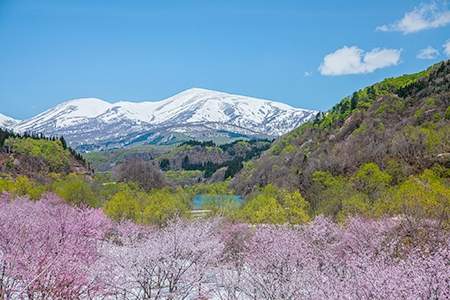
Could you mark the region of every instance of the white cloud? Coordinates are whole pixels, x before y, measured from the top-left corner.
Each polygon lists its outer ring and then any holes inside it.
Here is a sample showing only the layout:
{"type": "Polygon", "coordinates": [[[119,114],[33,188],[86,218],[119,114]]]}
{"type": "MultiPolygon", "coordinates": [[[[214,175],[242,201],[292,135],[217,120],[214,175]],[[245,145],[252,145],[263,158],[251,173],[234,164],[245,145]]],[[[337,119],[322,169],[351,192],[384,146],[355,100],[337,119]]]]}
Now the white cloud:
{"type": "Polygon", "coordinates": [[[443,46],[444,50],[444,53],[448,56],[450,57],[450,40],[449,39],[446,43],[445,42],[443,46]]]}
{"type": "Polygon", "coordinates": [[[320,73],[323,75],[332,76],[354,74],[371,73],[378,69],[396,65],[400,62],[401,50],[395,49],[388,49],[376,48],[368,52],[365,51],[355,46],[350,47],[344,46],[343,48],[336,50],[336,51],[325,56],[322,63],[319,68],[320,73]]]}
{"type": "Polygon", "coordinates": [[[441,27],[446,25],[450,23],[450,10],[448,9],[447,2],[439,2],[442,4],[438,4],[437,2],[432,2],[428,4],[423,4],[419,7],[414,8],[412,11],[406,12],[403,18],[393,23],[394,24],[383,25],[376,28],[377,31],[398,31],[407,34],[416,32],[428,29],[441,27]]]}
{"type": "Polygon", "coordinates": [[[430,46],[420,50],[417,55],[416,57],[420,59],[435,59],[438,55],[439,57],[439,51],[436,49],[430,46]]]}
{"type": "Polygon", "coordinates": [[[305,71],[304,73],[304,77],[308,77],[312,75],[312,72],[305,71]]]}

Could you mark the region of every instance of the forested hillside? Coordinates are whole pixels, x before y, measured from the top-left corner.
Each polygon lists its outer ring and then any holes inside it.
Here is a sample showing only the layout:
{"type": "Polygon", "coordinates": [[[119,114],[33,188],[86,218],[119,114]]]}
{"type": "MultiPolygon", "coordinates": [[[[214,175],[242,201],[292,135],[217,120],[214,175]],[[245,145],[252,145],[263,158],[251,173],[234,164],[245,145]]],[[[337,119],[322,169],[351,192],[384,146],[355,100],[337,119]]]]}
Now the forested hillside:
{"type": "Polygon", "coordinates": [[[0,129],[0,176],[7,176],[11,177],[24,176],[37,179],[41,181],[47,181],[51,174],[67,174],[71,173],[86,174],[92,174],[88,164],[81,155],[75,152],[72,148],[68,147],[63,137],[58,138],[54,137],[46,137],[42,135],[17,134],[6,130],[0,129]]]}
{"type": "MultiPolygon", "coordinates": [[[[248,195],[269,184],[290,190],[300,190],[316,212],[326,212],[326,203],[338,201],[334,210],[340,210],[344,204],[338,198],[346,199],[359,193],[364,198],[378,198],[391,188],[407,184],[409,176],[419,174],[428,169],[434,169],[433,174],[444,180],[448,193],[448,171],[450,155],[450,61],[445,61],[419,73],[387,79],[356,92],[351,96],[345,98],[325,114],[319,114],[314,121],[303,125],[276,141],[270,149],[263,154],[261,158],[246,166],[233,180],[233,186],[238,193],[248,195]]],[[[368,201],[361,201],[360,206],[368,201]]]]}
{"type": "Polygon", "coordinates": [[[446,61],[419,73],[388,79],[358,91],[351,96],[345,98],[325,114],[318,115],[314,122],[306,123],[278,140],[260,159],[243,171],[235,181],[235,186],[238,191],[247,194],[256,188],[271,183],[284,187],[306,190],[310,187],[312,173],[319,170],[327,171],[335,175],[351,175],[364,163],[373,162],[393,174],[397,181],[404,177],[430,167],[435,163],[448,163],[450,153],[450,127],[449,123],[450,113],[450,62],[446,61]]]}
{"type": "Polygon", "coordinates": [[[208,179],[215,174],[215,180],[220,181],[233,176],[243,167],[243,163],[259,156],[264,151],[270,147],[271,142],[267,140],[254,140],[246,141],[240,140],[228,144],[218,145],[212,142],[204,142],[190,141],[183,143],[168,153],[159,158],[160,165],[162,170],[194,170],[203,172],[203,177],[208,179]]]}
{"type": "Polygon", "coordinates": [[[172,147],[162,146],[144,146],[89,153],[83,155],[91,164],[96,171],[107,172],[112,170],[119,166],[132,160],[137,160],[151,161],[163,171],[171,182],[177,185],[190,185],[204,181],[221,181],[233,176],[242,169],[245,162],[258,157],[271,146],[271,141],[267,140],[240,140],[226,144],[217,144],[211,141],[202,142],[191,140],[172,147]]]}

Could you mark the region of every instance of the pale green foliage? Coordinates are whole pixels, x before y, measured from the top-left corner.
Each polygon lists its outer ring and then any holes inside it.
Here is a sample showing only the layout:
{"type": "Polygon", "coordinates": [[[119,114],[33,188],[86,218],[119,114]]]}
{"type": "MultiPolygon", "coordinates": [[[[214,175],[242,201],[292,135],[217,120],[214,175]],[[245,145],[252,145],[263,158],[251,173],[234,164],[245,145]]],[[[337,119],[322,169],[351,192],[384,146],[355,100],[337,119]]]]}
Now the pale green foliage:
{"type": "Polygon", "coordinates": [[[392,179],[391,182],[393,184],[397,184],[405,180],[406,175],[405,174],[407,173],[406,166],[402,164],[397,160],[393,159],[389,159],[386,163],[385,168],[385,172],[390,175],[392,179]]]}
{"type": "Polygon", "coordinates": [[[190,204],[191,198],[190,194],[180,190],[160,189],[156,189],[146,192],[128,188],[118,192],[104,205],[104,212],[111,218],[118,221],[123,220],[131,220],[139,223],[163,225],[170,219],[176,216],[186,216],[190,208],[190,204]]]}
{"type": "Polygon", "coordinates": [[[134,193],[130,190],[125,190],[119,192],[112,197],[104,206],[104,211],[107,216],[116,221],[131,220],[137,221],[139,219],[141,212],[140,204],[138,202],[136,193],[134,193]]]}
{"type": "Polygon", "coordinates": [[[260,223],[277,224],[281,224],[286,222],[286,218],[285,211],[274,197],[268,195],[260,194],[249,200],[249,201],[242,210],[241,215],[244,220],[250,223],[260,223]]]}
{"type": "Polygon", "coordinates": [[[193,194],[199,194],[220,195],[228,195],[233,194],[229,187],[230,182],[231,181],[227,180],[226,181],[208,184],[198,184],[189,189],[190,188],[186,189],[188,190],[193,194]]]}
{"type": "Polygon", "coordinates": [[[282,197],[283,202],[286,213],[287,222],[291,224],[300,224],[308,222],[310,219],[308,212],[309,210],[309,204],[302,196],[299,191],[292,192],[288,192],[284,191],[282,197]]]}
{"type": "Polygon", "coordinates": [[[412,176],[398,186],[392,188],[387,195],[379,200],[375,205],[375,213],[378,215],[399,215],[412,216],[418,218],[433,218],[447,221],[450,214],[450,188],[448,179],[438,177],[436,173],[431,170],[425,170],[420,176],[412,176]]]}
{"type": "Polygon", "coordinates": [[[74,205],[88,205],[93,207],[97,206],[97,199],[91,185],[82,176],[75,174],[70,174],[60,180],[55,181],[53,184],[52,190],[59,196],[68,202],[74,205]]]}
{"type": "Polygon", "coordinates": [[[348,217],[357,215],[362,216],[368,216],[370,213],[371,207],[368,200],[366,195],[360,193],[356,193],[356,194],[346,199],[342,200],[341,208],[337,216],[337,220],[341,222],[345,221],[348,217]]]}
{"type": "Polygon", "coordinates": [[[279,189],[272,185],[267,185],[259,192],[248,200],[240,213],[240,217],[244,220],[250,223],[258,223],[279,224],[288,223],[295,224],[304,223],[309,220],[308,210],[309,206],[298,191],[290,192],[280,189],[279,189]]]}
{"type": "Polygon", "coordinates": [[[202,171],[198,170],[171,170],[164,172],[164,173],[167,179],[177,182],[178,181],[186,180],[188,179],[200,177],[202,175],[202,171]]]}
{"type": "Polygon", "coordinates": [[[437,128],[432,124],[426,124],[423,126],[419,126],[415,127],[411,126],[407,126],[398,134],[405,137],[409,144],[414,145],[420,145],[424,144],[429,155],[432,155],[441,151],[442,151],[448,147],[448,141],[450,137],[450,126],[448,125],[441,127],[437,128]]]}
{"type": "Polygon", "coordinates": [[[362,165],[359,169],[354,175],[351,179],[353,185],[356,190],[360,192],[365,194],[372,200],[380,196],[387,188],[391,182],[392,178],[389,174],[383,171],[379,168],[377,164],[373,163],[367,163],[362,165]]]}
{"type": "Polygon", "coordinates": [[[15,179],[4,179],[0,178],[0,193],[4,192],[8,192],[14,196],[27,196],[34,200],[38,200],[47,189],[44,185],[40,184],[33,180],[32,180],[25,176],[19,176],[15,179]]]}
{"type": "Polygon", "coordinates": [[[10,147],[16,153],[27,155],[35,158],[44,160],[49,167],[50,171],[62,171],[68,168],[70,159],[70,154],[69,150],[65,149],[62,144],[59,140],[55,141],[27,138],[9,138],[5,141],[5,145],[10,147]]]}
{"type": "Polygon", "coordinates": [[[323,214],[336,217],[342,207],[342,201],[351,197],[355,193],[351,185],[347,179],[341,176],[334,176],[328,172],[324,171],[317,171],[313,173],[312,180],[312,184],[310,198],[312,209],[315,214],[323,214]]]}
{"type": "Polygon", "coordinates": [[[162,189],[160,190],[153,190],[149,192],[144,204],[143,217],[143,222],[149,224],[156,224],[161,225],[165,224],[168,220],[177,216],[187,216],[191,199],[191,196],[181,190],[174,192],[167,189],[162,189]]]}

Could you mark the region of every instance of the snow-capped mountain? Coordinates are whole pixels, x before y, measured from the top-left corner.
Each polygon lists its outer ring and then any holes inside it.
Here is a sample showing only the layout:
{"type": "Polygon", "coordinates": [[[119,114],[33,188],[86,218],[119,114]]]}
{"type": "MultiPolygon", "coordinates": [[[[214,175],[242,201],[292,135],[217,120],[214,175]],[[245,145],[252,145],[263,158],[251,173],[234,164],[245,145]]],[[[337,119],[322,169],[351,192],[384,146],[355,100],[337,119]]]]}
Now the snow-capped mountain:
{"type": "Polygon", "coordinates": [[[0,128],[12,129],[13,127],[19,123],[19,121],[10,117],[4,115],[0,113],[0,128]]]}
{"type": "Polygon", "coordinates": [[[314,111],[296,108],[277,102],[197,88],[192,88],[162,101],[152,102],[124,102],[111,103],[95,98],[86,98],[67,101],[32,118],[21,122],[14,126],[14,130],[21,132],[39,132],[48,135],[63,135],[72,145],[80,150],[84,150],[123,146],[136,143],[169,143],[182,139],[214,139],[220,137],[227,138],[239,136],[250,137],[276,137],[289,131],[313,117],[318,112],[314,111]]]}

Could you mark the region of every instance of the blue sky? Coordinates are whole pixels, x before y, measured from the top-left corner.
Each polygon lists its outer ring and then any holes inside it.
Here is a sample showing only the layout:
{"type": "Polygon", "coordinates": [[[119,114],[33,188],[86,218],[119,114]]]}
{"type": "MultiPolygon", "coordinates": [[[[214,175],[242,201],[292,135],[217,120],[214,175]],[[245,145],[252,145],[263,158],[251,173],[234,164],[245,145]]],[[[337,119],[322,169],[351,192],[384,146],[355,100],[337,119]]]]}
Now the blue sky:
{"type": "Polygon", "coordinates": [[[325,110],[353,91],[384,78],[421,70],[438,61],[448,58],[444,44],[450,37],[450,15],[448,3],[424,1],[338,1],[304,1],[169,1],[96,1],[0,0],[0,112],[16,118],[27,118],[65,100],[83,97],[95,97],[114,102],[120,100],[138,101],[163,99],[189,87],[199,87],[275,100],[299,107],[325,110]]]}

